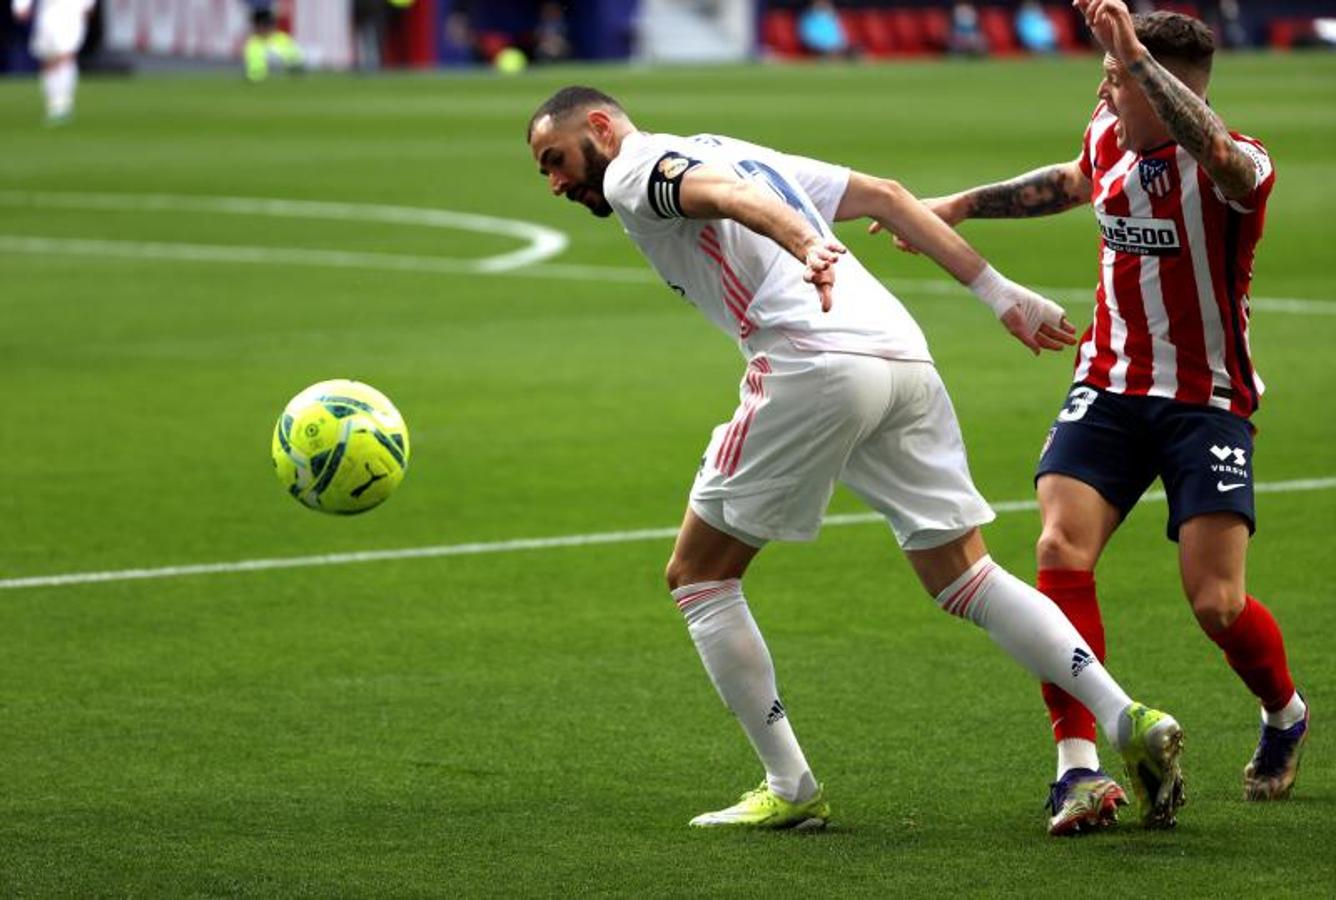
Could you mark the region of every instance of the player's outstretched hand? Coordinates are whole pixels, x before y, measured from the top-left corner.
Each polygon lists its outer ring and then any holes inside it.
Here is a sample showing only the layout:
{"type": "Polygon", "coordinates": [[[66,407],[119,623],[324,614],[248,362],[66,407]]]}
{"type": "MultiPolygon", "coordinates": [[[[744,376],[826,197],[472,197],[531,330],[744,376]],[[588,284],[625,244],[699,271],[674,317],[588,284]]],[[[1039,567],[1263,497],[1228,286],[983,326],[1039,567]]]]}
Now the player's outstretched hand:
{"type": "Polygon", "coordinates": [[[829,312],[832,304],[832,291],[835,280],[834,267],[841,255],[847,252],[847,248],[834,239],[811,243],[805,254],[806,270],[804,274],[804,280],[816,287],[823,312],[829,312]]]}
{"type": "Polygon", "coordinates": [[[1075,330],[1059,304],[1003,276],[990,266],[986,266],[968,287],[992,310],[1008,331],[1036,355],[1043,350],[1058,350],[1076,343],[1075,330]]]}
{"type": "Polygon", "coordinates": [[[1072,0],[1072,4],[1081,12],[1092,32],[1103,48],[1125,65],[1144,53],[1144,48],[1136,36],[1131,12],[1124,0],[1072,0]]]}
{"type": "MultiPolygon", "coordinates": [[[[954,197],[920,199],[920,202],[939,218],[952,227],[956,226],[964,217],[954,197]]],[[[901,251],[913,254],[918,254],[919,250],[902,236],[894,232],[882,222],[874,220],[868,227],[867,232],[872,235],[885,232],[891,236],[895,246],[901,251]]]]}

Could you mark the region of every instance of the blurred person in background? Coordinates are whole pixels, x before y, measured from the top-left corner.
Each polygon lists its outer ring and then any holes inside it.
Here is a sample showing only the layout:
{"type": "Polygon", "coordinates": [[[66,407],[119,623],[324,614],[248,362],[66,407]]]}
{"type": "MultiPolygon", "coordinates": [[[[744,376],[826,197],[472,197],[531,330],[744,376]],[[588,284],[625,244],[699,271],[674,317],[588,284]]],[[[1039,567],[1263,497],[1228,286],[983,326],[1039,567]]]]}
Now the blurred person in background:
{"type": "Polygon", "coordinates": [[[572,50],[568,34],[569,30],[562,4],[553,0],[549,0],[540,6],[538,22],[534,32],[534,59],[539,62],[559,62],[568,59],[571,55],[572,50]]]}
{"type": "Polygon", "coordinates": [[[828,0],[815,0],[809,7],[800,14],[797,25],[799,39],[804,49],[818,56],[827,57],[838,57],[847,56],[851,49],[847,35],[832,2],[828,0]]]}
{"type": "Polygon", "coordinates": [[[1213,30],[1220,35],[1226,47],[1236,48],[1249,46],[1251,42],[1247,28],[1242,20],[1240,7],[1237,0],[1219,0],[1213,14],[1207,19],[1213,30]]]}
{"type": "Polygon", "coordinates": [[[468,13],[461,9],[454,9],[447,14],[444,25],[443,61],[449,65],[468,65],[483,61],[484,57],[479,47],[478,38],[468,13]]]}
{"type": "Polygon", "coordinates": [[[381,68],[383,44],[388,11],[387,4],[388,0],[352,0],[354,67],[360,71],[373,71],[381,68]]]}
{"type": "Polygon", "coordinates": [[[33,21],[29,50],[41,63],[40,81],[45,104],[45,122],[51,126],[66,124],[72,119],[79,73],[76,55],[85,40],[87,21],[96,0],[37,0],[34,15],[34,0],[12,0],[13,16],[19,22],[33,21]]]}
{"type": "Polygon", "coordinates": [[[1056,28],[1037,0],[1025,0],[1018,9],[1015,19],[1015,28],[1022,46],[1031,53],[1049,54],[1055,51],[1057,44],[1056,28]]]}
{"type": "Polygon", "coordinates": [[[954,54],[973,56],[982,56],[987,54],[988,46],[980,25],[978,11],[971,2],[958,2],[952,7],[951,28],[948,47],[949,51],[954,54]]]}
{"type": "Polygon", "coordinates": [[[304,65],[304,54],[295,40],[276,25],[275,0],[246,0],[251,10],[252,32],[244,46],[244,65],[247,79],[253,83],[266,80],[272,66],[287,72],[300,72],[304,65]]]}

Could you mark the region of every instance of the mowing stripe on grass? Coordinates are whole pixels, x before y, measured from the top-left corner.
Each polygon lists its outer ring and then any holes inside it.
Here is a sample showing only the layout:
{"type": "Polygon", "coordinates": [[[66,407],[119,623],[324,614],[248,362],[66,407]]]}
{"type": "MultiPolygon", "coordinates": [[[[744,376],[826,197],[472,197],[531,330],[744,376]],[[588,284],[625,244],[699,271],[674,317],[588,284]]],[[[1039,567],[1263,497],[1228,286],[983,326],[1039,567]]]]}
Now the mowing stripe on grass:
{"type": "MultiPolygon", "coordinates": [[[[371,252],[255,246],[44,237],[30,235],[0,234],[0,253],[31,254],[208,263],[290,265],[450,275],[499,275],[514,277],[645,284],[658,283],[658,278],[649,268],[516,261],[518,254],[536,252],[535,258],[549,258],[550,252],[527,249],[513,254],[476,260],[371,252]]],[[[1249,299],[1253,309],[1300,315],[1336,316],[1336,301],[1319,299],[1255,297],[1249,299]]],[[[968,292],[956,282],[946,279],[897,278],[882,282],[895,291],[966,297],[968,292]]],[[[1028,285],[1043,294],[1072,303],[1087,303],[1093,298],[1092,288],[1028,285]]]]}
{"type": "MultiPolygon", "coordinates": [[[[0,589],[13,589],[66,586],[108,582],[221,574],[409,559],[475,555],[672,539],[678,530],[676,526],[623,531],[420,547],[188,565],[24,577],[0,580],[0,589]]],[[[1255,484],[1257,493],[1290,493],[1336,489],[1336,476],[1255,484]]],[[[883,518],[875,512],[827,516],[822,523],[826,526],[840,526],[878,522],[883,518]]],[[[1037,509],[1034,499],[995,502],[992,508],[1000,514],[1037,509]]],[[[1164,492],[1149,492],[1142,501],[1158,502],[1165,499],[1164,492]]]]}

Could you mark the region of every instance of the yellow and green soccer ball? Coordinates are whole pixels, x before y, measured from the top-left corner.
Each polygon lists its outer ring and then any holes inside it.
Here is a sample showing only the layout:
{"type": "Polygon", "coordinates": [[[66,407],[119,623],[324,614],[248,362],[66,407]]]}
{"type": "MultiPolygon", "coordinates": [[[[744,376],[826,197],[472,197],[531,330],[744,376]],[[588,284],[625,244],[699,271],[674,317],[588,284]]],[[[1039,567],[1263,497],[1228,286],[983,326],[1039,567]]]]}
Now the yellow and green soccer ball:
{"type": "Polygon", "coordinates": [[[388,498],[402,481],[409,462],[410,448],[406,423],[392,402],[377,389],[357,381],[339,379],[316,383],[297,394],[285,407],[274,429],[271,452],[277,477],[292,497],[311,508],[332,514],[356,514],[373,508],[388,498]]]}

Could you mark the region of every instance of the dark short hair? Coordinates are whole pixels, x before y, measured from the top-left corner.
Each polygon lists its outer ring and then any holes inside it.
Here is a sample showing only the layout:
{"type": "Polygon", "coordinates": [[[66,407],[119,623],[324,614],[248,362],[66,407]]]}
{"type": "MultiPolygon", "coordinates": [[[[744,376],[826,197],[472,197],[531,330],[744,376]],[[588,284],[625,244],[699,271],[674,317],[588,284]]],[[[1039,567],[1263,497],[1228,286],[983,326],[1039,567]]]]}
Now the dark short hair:
{"type": "Polygon", "coordinates": [[[1180,13],[1165,11],[1136,14],[1133,19],[1136,36],[1156,60],[1167,65],[1176,61],[1210,74],[1215,46],[1214,37],[1209,27],[1200,20],[1180,13]]]}
{"type": "Polygon", "coordinates": [[[613,98],[607,94],[592,87],[577,85],[571,85],[559,90],[538,107],[529,121],[526,133],[526,141],[531,139],[533,127],[538,120],[550,115],[556,123],[574,112],[597,106],[607,106],[624,113],[623,107],[613,98]]]}

